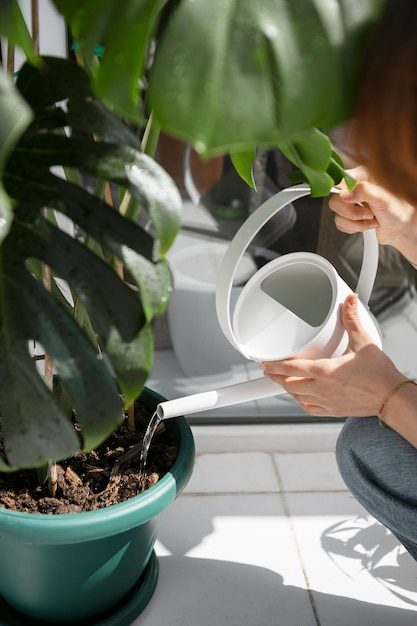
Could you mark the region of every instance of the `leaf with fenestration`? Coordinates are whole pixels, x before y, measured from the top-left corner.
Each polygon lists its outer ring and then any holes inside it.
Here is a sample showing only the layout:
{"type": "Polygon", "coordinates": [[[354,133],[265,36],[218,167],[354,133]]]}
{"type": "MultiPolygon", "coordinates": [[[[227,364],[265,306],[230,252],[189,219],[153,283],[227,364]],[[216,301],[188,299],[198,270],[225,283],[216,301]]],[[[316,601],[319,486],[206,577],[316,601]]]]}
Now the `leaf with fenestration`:
{"type": "Polygon", "coordinates": [[[206,155],[238,151],[261,146],[273,146],[297,132],[311,127],[330,128],[349,117],[367,34],[384,4],[383,0],[362,0],[358,3],[351,0],[327,1],[264,0],[257,2],[250,0],[183,0],[177,3],[157,45],[155,59],[150,76],[150,107],[162,128],[193,145],[198,151],[206,155]]]}
{"type": "Polygon", "coordinates": [[[6,183],[8,189],[12,189],[17,198],[27,198],[26,191],[32,198],[36,195],[46,203],[55,191],[50,188],[51,182],[48,168],[54,165],[63,165],[71,167],[78,167],[101,178],[115,181],[127,188],[140,202],[143,208],[147,210],[156,234],[160,242],[161,254],[165,254],[174,240],[180,225],[182,203],[178,190],[169,175],[152,159],[128,146],[96,142],[87,138],[71,138],[44,132],[31,134],[22,139],[16,148],[9,164],[6,183]],[[32,167],[25,167],[26,159],[29,153],[38,165],[43,170],[36,173],[36,180],[31,173],[32,167]]]}
{"type": "Polygon", "coordinates": [[[0,459],[0,472],[17,466],[28,467],[69,456],[79,449],[96,447],[122,420],[122,399],[129,404],[139,394],[152,365],[153,346],[150,325],[153,316],[165,310],[171,289],[171,275],[161,255],[171,243],[179,227],[181,199],[170,178],[155,162],[132,149],[133,137],[128,128],[90,98],[81,70],[68,62],[47,59],[41,69],[24,67],[19,85],[35,109],[35,119],[8,156],[4,174],[5,188],[15,202],[16,218],[0,250],[2,306],[0,310],[0,375],[1,435],[6,457],[0,459]],[[85,173],[117,182],[134,193],[149,214],[151,227],[148,232],[78,185],[85,173]],[[41,378],[29,353],[28,342],[37,340],[52,358],[64,390],[73,406],[79,428],[78,433],[41,378]],[[49,266],[53,276],[67,282],[75,301],[81,303],[73,314],[54,281],[50,293],[44,289],[40,277],[41,264],[49,266]],[[59,229],[43,206],[51,207],[70,218],[81,234],[75,239],[59,229]],[[109,257],[122,260],[132,279],[132,287],[117,277],[109,257]],[[62,75],[44,94],[37,93],[39,85],[59,70],[62,75]],[[69,99],[71,112],[55,109],[54,98],[69,99]],[[77,128],[78,140],[64,136],[63,129],[71,122],[77,128]],[[75,185],[54,174],[63,168],[68,171],[75,185]],[[96,142],[83,132],[88,130],[89,120],[97,132],[96,142]],[[68,66],[68,83],[64,78],[68,66]]]}

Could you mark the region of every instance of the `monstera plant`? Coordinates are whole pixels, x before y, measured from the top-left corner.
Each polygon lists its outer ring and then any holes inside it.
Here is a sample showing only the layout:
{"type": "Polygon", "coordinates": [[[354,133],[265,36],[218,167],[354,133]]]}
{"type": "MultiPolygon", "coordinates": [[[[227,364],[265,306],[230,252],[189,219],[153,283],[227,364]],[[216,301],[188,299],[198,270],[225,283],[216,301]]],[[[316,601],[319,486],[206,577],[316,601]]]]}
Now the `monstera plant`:
{"type": "Polygon", "coordinates": [[[127,126],[94,99],[87,74],[77,65],[65,60],[43,57],[38,65],[24,64],[16,83],[17,91],[33,112],[31,121],[9,154],[3,170],[3,185],[13,205],[14,218],[0,248],[1,268],[0,356],[1,424],[5,459],[0,462],[2,469],[36,466],[49,460],[67,457],[78,450],[81,442],[68,418],[42,380],[29,353],[29,340],[37,340],[53,360],[57,372],[80,422],[83,448],[92,449],[111,433],[122,420],[121,394],[126,405],[132,402],[141,390],[152,363],[151,319],[165,310],[171,289],[170,274],[164,257],[178,229],[180,212],[180,198],[172,181],[152,159],[138,152],[138,139],[127,126]],[[147,230],[128,220],[82,185],[69,182],[82,172],[95,179],[114,181],[132,194],[141,210],[148,212],[151,228],[147,230]],[[67,304],[55,280],[49,294],[42,284],[41,266],[50,268],[54,276],[64,279],[72,289],[74,307],[67,304]],[[78,228],[79,236],[73,238],[54,223],[52,209],[68,217],[78,228]],[[113,267],[115,258],[120,259],[137,288],[136,292],[118,276],[113,267]],[[98,356],[94,335],[107,359],[98,356]],[[69,179],[60,176],[56,166],[64,167],[69,179]]]}
{"type": "Polygon", "coordinates": [[[68,22],[86,71],[68,61],[35,57],[16,0],[3,0],[0,9],[0,32],[25,50],[28,58],[14,85],[2,75],[0,86],[0,261],[0,387],[1,427],[4,451],[0,459],[0,470],[31,466],[72,454],[81,445],[65,415],[37,372],[28,350],[28,340],[37,340],[50,355],[82,427],[82,446],[90,448],[105,438],[121,419],[121,399],[127,406],[140,391],[152,363],[151,319],[165,310],[171,287],[165,256],[179,226],[180,199],[168,176],[148,157],[138,151],[138,139],[131,126],[144,127],[151,115],[153,133],[161,129],[192,144],[204,156],[229,153],[241,176],[251,183],[251,163],[257,146],[280,150],[296,165],[316,195],[325,195],[346,173],[325,132],[349,117],[368,30],[380,13],[385,1],[314,0],[126,0],[122,7],[117,0],[51,0],[68,22]],[[84,185],[88,174],[98,189],[102,180],[114,181],[137,201],[133,206],[149,214],[150,230],[136,225],[137,210],[127,220],[84,185]],[[42,266],[70,284],[76,309],[68,308],[54,279],[49,294],[41,285],[42,266]],[[70,237],[54,224],[55,211],[65,215],[75,223],[81,236],[70,237]],[[138,289],[134,292],[114,271],[115,259],[121,261],[138,289]],[[94,56],[97,43],[105,50],[99,63],[94,56]],[[66,170],[66,178],[57,173],[58,165],[66,170]]]}

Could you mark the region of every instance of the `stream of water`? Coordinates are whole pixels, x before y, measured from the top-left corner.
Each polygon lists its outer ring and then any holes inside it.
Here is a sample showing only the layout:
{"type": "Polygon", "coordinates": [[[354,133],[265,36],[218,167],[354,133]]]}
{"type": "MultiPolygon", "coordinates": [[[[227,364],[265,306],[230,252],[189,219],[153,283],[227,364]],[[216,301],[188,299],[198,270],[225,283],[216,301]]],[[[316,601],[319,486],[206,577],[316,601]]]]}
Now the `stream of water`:
{"type": "Polygon", "coordinates": [[[141,477],[144,477],[144,473],[147,459],[148,453],[152,439],[158,427],[162,420],[157,414],[156,410],[150,420],[146,431],[143,438],[143,445],[139,461],[139,470],[141,477]]]}

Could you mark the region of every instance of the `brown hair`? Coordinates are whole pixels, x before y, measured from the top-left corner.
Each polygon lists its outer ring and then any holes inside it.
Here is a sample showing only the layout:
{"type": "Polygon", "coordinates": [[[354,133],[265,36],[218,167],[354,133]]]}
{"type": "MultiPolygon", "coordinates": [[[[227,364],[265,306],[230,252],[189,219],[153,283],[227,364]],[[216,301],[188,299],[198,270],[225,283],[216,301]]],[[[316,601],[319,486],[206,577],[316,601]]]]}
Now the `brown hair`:
{"type": "Polygon", "coordinates": [[[352,122],[352,144],[357,154],[357,160],[367,166],[372,176],[383,186],[397,196],[417,206],[417,0],[388,0],[383,14],[372,35],[363,69],[363,73],[352,122]]]}

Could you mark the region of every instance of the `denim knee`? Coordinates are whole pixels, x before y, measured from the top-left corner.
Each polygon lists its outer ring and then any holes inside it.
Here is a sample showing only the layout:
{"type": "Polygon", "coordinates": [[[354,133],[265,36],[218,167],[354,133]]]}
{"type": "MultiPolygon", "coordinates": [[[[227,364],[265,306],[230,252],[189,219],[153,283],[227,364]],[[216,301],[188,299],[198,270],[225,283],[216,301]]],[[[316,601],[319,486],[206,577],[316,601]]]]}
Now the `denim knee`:
{"type": "Polygon", "coordinates": [[[348,418],[345,423],[339,435],[336,446],[336,458],[339,471],[347,487],[356,495],[360,488],[358,484],[359,475],[358,460],[361,456],[361,449],[364,444],[363,430],[360,421],[356,418],[348,418]]]}
{"type": "Polygon", "coordinates": [[[395,533],[414,545],[417,545],[417,450],[397,433],[386,426],[381,427],[374,416],[364,418],[349,418],[345,423],[339,436],[336,447],[336,456],[339,470],[347,486],[355,497],[367,511],[395,533]]]}

